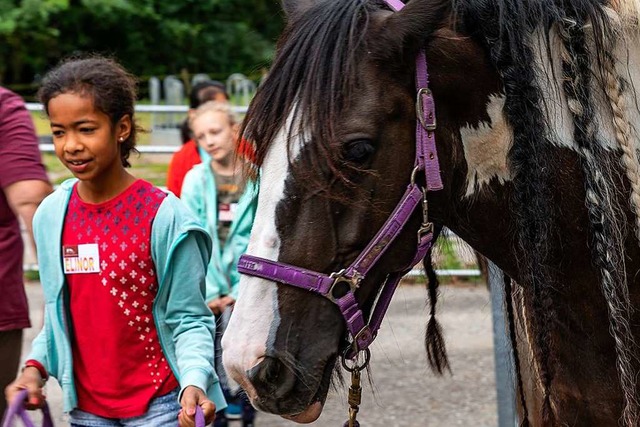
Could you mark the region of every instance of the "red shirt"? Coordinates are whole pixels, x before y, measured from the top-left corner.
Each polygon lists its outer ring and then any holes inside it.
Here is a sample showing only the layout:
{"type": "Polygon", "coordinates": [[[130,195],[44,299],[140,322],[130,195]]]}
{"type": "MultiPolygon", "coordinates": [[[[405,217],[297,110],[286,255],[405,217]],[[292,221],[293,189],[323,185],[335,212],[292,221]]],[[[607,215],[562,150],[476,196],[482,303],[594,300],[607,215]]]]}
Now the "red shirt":
{"type": "Polygon", "coordinates": [[[14,93],[0,86],[0,296],[0,331],[26,328],[30,326],[26,294],[24,289],[22,264],[24,248],[18,220],[10,207],[2,189],[14,183],[24,180],[48,180],[40,155],[36,133],[30,116],[22,99],[14,93]]]}
{"type": "MultiPolygon", "coordinates": [[[[174,154],[170,162],[167,173],[167,189],[172,192],[180,198],[183,181],[186,174],[190,170],[196,165],[202,162],[201,158],[198,151],[198,144],[193,140],[189,140],[174,154]]],[[[255,162],[255,147],[245,139],[241,137],[236,148],[238,154],[241,158],[250,162],[255,162]]]]}
{"type": "Polygon", "coordinates": [[[201,163],[201,159],[198,152],[198,146],[194,140],[190,140],[183,145],[173,156],[170,162],[167,173],[167,189],[172,192],[178,197],[180,197],[183,181],[186,174],[190,170],[197,164],[201,163]]]}
{"type": "Polygon", "coordinates": [[[74,187],[66,215],[63,233],[63,265],[68,286],[71,323],[73,334],[72,344],[73,364],[79,409],[99,416],[111,418],[126,418],[143,415],[152,399],[165,394],[176,388],[178,384],[162,352],[152,313],[152,308],[158,285],[150,247],[151,225],[165,194],[146,181],[138,180],[113,200],[98,204],[89,204],[82,201],[74,187]]]}
{"type": "Polygon", "coordinates": [[[255,163],[256,157],[255,146],[250,142],[244,138],[241,138],[238,143],[236,150],[240,158],[251,163],[255,163]]]}

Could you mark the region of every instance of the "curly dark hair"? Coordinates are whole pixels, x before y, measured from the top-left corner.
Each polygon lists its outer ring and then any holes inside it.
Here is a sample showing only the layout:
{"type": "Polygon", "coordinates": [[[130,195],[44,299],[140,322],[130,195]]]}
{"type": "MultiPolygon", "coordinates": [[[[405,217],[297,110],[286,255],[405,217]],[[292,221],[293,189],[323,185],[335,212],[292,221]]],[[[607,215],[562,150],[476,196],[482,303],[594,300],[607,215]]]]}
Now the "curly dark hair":
{"type": "Polygon", "coordinates": [[[62,61],[54,68],[45,75],[38,96],[47,114],[49,101],[53,98],[64,93],[76,93],[90,95],[93,99],[95,108],[107,115],[110,119],[113,127],[121,118],[128,115],[132,123],[131,131],[127,139],[121,143],[120,154],[123,167],[131,167],[128,159],[132,151],[137,153],[136,144],[138,132],[142,130],[136,123],[134,113],[134,108],[137,97],[137,80],[119,64],[115,60],[97,55],[82,57],[71,57],[62,61]]]}

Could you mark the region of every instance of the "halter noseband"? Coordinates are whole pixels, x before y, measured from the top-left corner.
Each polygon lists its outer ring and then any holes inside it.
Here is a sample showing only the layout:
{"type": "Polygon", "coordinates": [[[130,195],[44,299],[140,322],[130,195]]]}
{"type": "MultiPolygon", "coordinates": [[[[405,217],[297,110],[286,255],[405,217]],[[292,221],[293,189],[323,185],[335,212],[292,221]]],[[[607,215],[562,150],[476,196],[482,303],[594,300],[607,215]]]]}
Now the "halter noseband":
{"type": "MultiPolygon", "coordinates": [[[[329,275],[274,261],[245,254],[239,259],[238,268],[240,273],[261,278],[311,291],[328,299],[337,305],[343,316],[353,341],[346,354],[347,358],[355,358],[360,351],[366,351],[375,338],[399,281],[408,272],[425,256],[433,242],[433,224],[429,222],[428,213],[427,192],[443,189],[436,149],[435,138],[436,121],[434,100],[428,85],[428,74],[425,52],[421,49],[416,60],[416,112],[417,116],[415,161],[410,183],[398,204],[383,226],[351,265],[340,271],[329,275]],[[365,322],[364,315],[355,297],[355,293],[362,281],[400,233],[415,210],[421,204],[423,219],[417,238],[417,247],[412,261],[400,271],[390,273],[384,283],[368,321],[365,322]],[[424,187],[415,182],[420,172],[424,172],[426,181],[424,187]]],[[[395,11],[402,9],[405,5],[399,0],[384,0],[395,11]]]]}

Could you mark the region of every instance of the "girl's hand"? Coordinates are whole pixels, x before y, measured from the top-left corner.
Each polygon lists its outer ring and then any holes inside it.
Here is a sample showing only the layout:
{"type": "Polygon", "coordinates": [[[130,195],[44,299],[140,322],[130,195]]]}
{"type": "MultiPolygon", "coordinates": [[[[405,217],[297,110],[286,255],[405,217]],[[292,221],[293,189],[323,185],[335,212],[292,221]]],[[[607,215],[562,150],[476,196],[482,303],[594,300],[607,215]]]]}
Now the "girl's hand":
{"type": "Polygon", "coordinates": [[[207,304],[211,310],[216,316],[221,314],[227,306],[235,304],[235,299],[229,296],[224,296],[212,300],[207,304]]]}
{"type": "Polygon", "coordinates": [[[222,310],[220,311],[224,311],[225,308],[232,305],[235,303],[235,299],[232,297],[228,295],[227,295],[220,298],[221,302],[222,310]]]}
{"type": "Polygon", "coordinates": [[[182,394],[181,403],[182,409],[180,412],[178,417],[179,427],[195,427],[195,418],[196,406],[200,406],[202,408],[205,418],[205,425],[211,424],[215,418],[216,407],[214,403],[208,399],[205,393],[200,388],[193,386],[187,386],[182,394]]]}
{"type": "Polygon", "coordinates": [[[5,388],[5,396],[8,403],[11,404],[19,392],[26,389],[28,392],[28,399],[25,407],[28,409],[34,409],[41,408],[44,404],[44,396],[42,390],[44,383],[39,371],[34,367],[26,367],[17,379],[5,388]]]}

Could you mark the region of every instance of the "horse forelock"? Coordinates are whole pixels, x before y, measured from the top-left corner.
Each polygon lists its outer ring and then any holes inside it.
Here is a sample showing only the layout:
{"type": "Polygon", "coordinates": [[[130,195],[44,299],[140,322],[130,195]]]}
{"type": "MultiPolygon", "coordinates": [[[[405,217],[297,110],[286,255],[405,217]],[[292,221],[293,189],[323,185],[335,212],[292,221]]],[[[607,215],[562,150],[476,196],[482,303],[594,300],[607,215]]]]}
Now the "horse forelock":
{"type": "MultiPolygon", "coordinates": [[[[339,0],[328,2],[319,2],[304,13],[297,16],[290,21],[279,41],[276,57],[269,77],[256,95],[249,109],[242,132],[246,138],[255,142],[257,150],[256,159],[258,166],[262,163],[276,136],[286,126],[285,119],[293,114],[298,118],[298,129],[304,129],[309,141],[314,142],[308,147],[309,155],[303,160],[308,163],[293,172],[311,171],[304,179],[313,179],[323,167],[327,167],[337,177],[344,176],[340,166],[341,154],[337,125],[341,113],[347,101],[354,98],[356,87],[361,78],[356,63],[356,53],[363,51],[370,12],[376,6],[364,0],[339,0]]],[[[293,140],[293,130],[289,129],[287,135],[289,145],[293,140]]]]}

